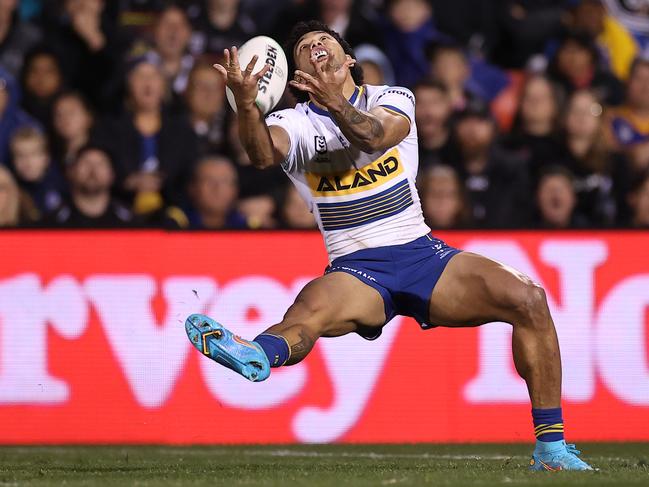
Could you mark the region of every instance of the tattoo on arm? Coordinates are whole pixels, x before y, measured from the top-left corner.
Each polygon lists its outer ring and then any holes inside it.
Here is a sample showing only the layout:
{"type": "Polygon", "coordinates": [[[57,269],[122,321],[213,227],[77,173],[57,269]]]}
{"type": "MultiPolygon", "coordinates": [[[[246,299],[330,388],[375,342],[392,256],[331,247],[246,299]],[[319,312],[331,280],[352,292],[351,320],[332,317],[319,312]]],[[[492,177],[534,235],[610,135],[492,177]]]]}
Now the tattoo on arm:
{"type": "Polygon", "coordinates": [[[353,145],[358,146],[362,150],[368,152],[372,152],[376,150],[376,144],[380,142],[384,136],[384,129],[380,121],[371,114],[358,110],[348,103],[345,103],[340,111],[332,113],[343,133],[353,145]]]}

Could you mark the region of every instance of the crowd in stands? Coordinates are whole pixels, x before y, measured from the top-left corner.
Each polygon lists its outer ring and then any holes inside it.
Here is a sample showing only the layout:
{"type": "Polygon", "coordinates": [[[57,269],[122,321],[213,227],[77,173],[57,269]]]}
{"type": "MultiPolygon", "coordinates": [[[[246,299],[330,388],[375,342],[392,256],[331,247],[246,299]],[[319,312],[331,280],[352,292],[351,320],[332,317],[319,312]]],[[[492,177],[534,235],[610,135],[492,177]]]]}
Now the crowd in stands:
{"type": "MultiPolygon", "coordinates": [[[[253,168],[238,140],[235,115],[225,100],[224,81],[212,65],[223,61],[223,50],[257,35],[269,35],[282,43],[296,21],[318,19],[343,35],[353,46],[367,83],[406,86],[415,93],[420,155],[419,188],[425,217],[431,228],[649,228],[649,8],[644,3],[619,0],[279,0],[21,0],[0,0],[0,227],[141,227],[209,229],[315,228],[315,219],[279,167],[261,171],[253,168]]],[[[288,90],[277,109],[296,104],[288,90]]]]}

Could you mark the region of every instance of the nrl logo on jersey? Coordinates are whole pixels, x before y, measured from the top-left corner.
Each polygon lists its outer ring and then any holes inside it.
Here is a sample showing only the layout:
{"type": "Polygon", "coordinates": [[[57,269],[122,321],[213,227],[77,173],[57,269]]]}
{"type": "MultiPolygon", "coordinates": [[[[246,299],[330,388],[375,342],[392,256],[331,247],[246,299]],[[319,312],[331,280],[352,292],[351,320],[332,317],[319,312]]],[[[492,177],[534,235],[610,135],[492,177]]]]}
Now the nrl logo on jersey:
{"type": "Polygon", "coordinates": [[[364,191],[381,185],[386,182],[403,173],[403,166],[401,162],[398,150],[395,148],[373,162],[359,169],[353,169],[346,172],[331,174],[321,174],[307,173],[306,177],[313,195],[319,196],[338,195],[350,194],[364,191]]]}
{"type": "Polygon", "coordinates": [[[317,154],[325,154],[327,151],[327,145],[325,136],[316,135],[314,138],[315,146],[315,150],[317,154]]]}

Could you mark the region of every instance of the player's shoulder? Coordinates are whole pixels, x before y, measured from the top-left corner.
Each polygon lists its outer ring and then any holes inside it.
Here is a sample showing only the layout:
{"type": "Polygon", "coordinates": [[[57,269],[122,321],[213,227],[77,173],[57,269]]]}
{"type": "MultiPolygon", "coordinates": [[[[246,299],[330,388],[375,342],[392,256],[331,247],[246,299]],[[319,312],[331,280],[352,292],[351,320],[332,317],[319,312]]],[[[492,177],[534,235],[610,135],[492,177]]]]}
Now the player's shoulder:
{"type": "Polygon", "coordinates": [[[288,108],[271,112],[271,113],[266,116],[266,120],[290,120],[307,116],[302,103],[298,103],[294,108],[288,108]]]}
{"type": "Polygon", "coordinates": [[[415,100],[414,94],[410,89],[401,86],[379,85],[364,85],[367,93],[368,101],[371,104],[380,103],[381,99],[388,97],[393,98],[403,98],[410,101],[414,106],[415,100]]]}

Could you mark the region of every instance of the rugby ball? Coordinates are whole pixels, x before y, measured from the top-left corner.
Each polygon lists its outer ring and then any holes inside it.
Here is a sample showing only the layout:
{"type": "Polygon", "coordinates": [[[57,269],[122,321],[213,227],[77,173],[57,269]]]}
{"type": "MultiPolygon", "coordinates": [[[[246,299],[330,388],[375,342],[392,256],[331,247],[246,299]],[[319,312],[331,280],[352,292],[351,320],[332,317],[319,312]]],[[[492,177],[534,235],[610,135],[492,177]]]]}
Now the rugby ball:
{"type": "MultiPolygon", "coordinates": [[[[288,66],[286,56],[280,45],[272,38],[265,36],[257,36],[249,40],[239,48],[239,63],[243,71],[256,54],[258,59],[253,70],[253,74],[259,72],[267,63],[272,67],[258,82],[259,88],[256,103],[262,112],[266,114],[275,107],[283,95],[288,79],[288,66]]],[[[226,95],[229,103],[233,110],[237,111],[236,103],[232,91],[226,86],[226,95]]]]}

